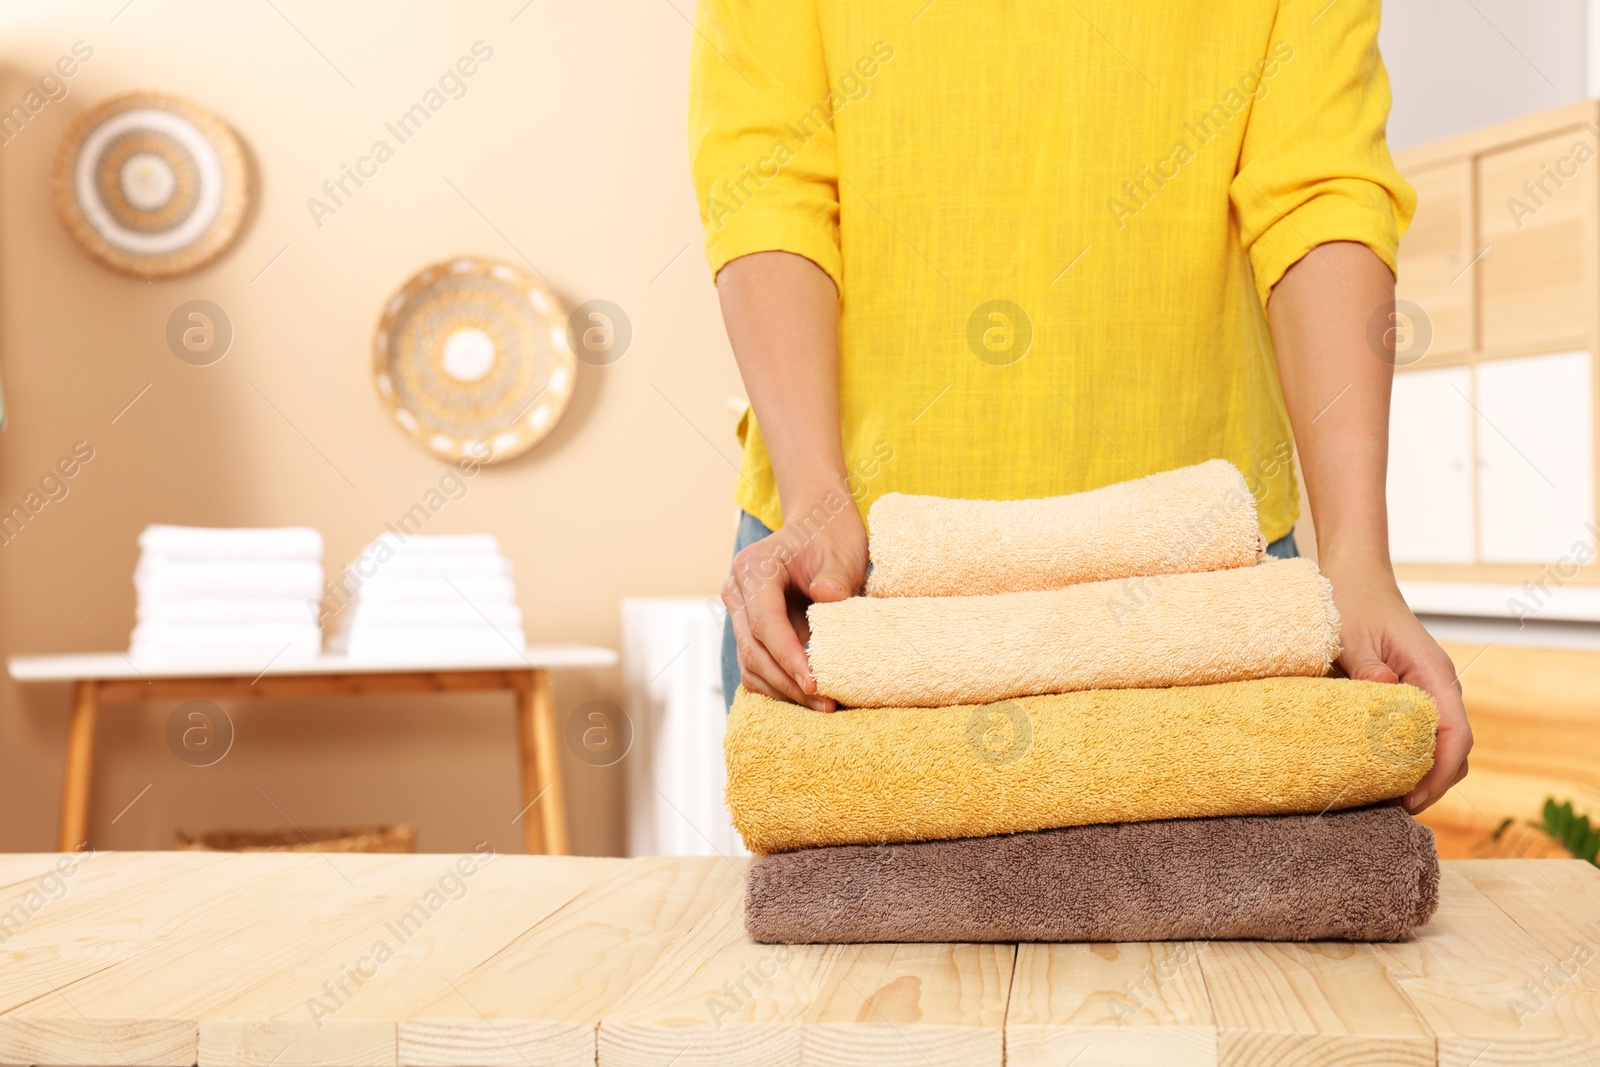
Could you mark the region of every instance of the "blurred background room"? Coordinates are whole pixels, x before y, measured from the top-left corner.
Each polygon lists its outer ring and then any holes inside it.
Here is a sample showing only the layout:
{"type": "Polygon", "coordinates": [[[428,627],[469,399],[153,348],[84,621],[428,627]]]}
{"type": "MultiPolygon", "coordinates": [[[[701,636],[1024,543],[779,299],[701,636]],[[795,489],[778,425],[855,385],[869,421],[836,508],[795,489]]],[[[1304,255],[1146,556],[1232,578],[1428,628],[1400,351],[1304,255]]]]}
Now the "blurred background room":
{"type": "MultiPolygon", "coordinates": [[[[145,849],[343,828],[347,845],[440,851],[553,847],[551,806],[575,854],[726,853],[739,847],[721,805],[720,601],[734,533],[742,390],[708,274],[684,141],[694,0],[537,0],[314,4],[299,0],[8,0],[0,12],[0,643],[0,852],[50,850],[75,823],[96,848],[145,849]],[[408,344],[438,335],[447,382],[421,382],[408,344]],[[510,372],[511,410],[471,408],[472,384],[510,372]],[[203,233],[157,217],[187,196],[212,220],[203,233]],[[278,535],[212,540],[165,527],[283,529],[278,535]],[[372,585],[349,581],[345,566],[381,556],[372,585]],[[287,684],[296,664],[320,664],[322,683],[287,684]],[[210,648],[235,631],[265,646],[210,648]],[[462,676],[498,672],[485,692],[462,676]]],[[[1596,411],[1600,391],[1600,3],[1404,0],[1389,5],[1382,42],[1394,92],[1389,143],[1421,202],[1400,258],[1397,351],[1390,482],[1392,550],[1407,598],[1455,659],[1477,737],[1472,776],[1427,815],[1445,856],[1585,851],[1545,801],[1600,816],[1600,563],[1595,562],[1596,411]]]]}

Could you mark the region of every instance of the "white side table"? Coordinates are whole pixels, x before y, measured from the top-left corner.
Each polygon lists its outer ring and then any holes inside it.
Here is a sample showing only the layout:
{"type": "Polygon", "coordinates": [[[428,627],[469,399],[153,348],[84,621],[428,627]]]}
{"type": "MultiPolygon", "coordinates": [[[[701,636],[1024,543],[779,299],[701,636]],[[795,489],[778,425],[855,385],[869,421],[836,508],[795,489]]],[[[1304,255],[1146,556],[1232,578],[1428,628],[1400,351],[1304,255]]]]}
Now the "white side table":
{"type": "Polygon", "coordinates": [[[515,695],[522,799],[527,808],[542,804],[537,821],[524,809],[525,846],[529,853],[567,854],[568,846],[565,799],[560,770],[559,740],[548,672],[553,669],[615,666],[618,658],[614,649],[580,645],[529,646],[523,653],[468,661],[410,661],[400,664],[353,662],[339,655],[266,668],[209,664],[146,666],[117,653],[17,656],[9,659],[9,675],[18,682],[72,682],[74,690],[58,840],[61,851],[70,851],[86,839],[96,720],[102,702],[211,698],[318,698],[340,695],[481,691],[510,691],[515,695]]]}

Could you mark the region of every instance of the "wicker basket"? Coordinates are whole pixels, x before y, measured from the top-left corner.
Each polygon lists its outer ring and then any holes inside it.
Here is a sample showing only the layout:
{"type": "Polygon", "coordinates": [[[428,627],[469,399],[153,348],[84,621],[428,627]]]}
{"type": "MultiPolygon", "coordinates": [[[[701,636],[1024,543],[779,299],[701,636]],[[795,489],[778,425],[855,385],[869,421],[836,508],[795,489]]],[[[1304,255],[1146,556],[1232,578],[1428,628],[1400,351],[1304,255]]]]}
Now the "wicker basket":
{"type": "Polygon", "coordinates": [[[416,829],[408,824],[316,829],[278,829],[259,831],[241,831],[221,830],[193,834],[181,829],[177,832],[177,847],[182,850],[245,852],[333,852],[356,853],[411,853],[415,851],[416,829]]]}

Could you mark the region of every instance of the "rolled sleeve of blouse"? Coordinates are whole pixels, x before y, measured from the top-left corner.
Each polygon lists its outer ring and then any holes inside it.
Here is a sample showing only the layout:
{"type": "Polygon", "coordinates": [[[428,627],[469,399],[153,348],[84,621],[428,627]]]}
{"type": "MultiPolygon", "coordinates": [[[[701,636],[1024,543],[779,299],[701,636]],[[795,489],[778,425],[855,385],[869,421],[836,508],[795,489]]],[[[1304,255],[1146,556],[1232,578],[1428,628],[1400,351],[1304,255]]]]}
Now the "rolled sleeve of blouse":
{"type": "Polygon", "coordinates": [[[1323,242],[1350,241],[1366,244],[1395,272],[1398,243],[1415,210],[1415,192],[1394,166],[1386,144],[1385,129],[1391,101],[1389,82],[1377,49],[1380,0],[1281,0],[1266,60],[1276,67],[1253,106],[1241,147],[1239,166],[1229,192],[1263,307],[1284,272],[1323,242]]]}
{"type": "Polygon", "coordinates": [[[841,284],[837,151],[831,116],[833,107],[815,6],[808,0],[700,0],[690,73],[689,140],[691,171],[706,235],[706,253],[713,277],[728,261],[760,251],[787,251],[810,259],[841,284]]]}

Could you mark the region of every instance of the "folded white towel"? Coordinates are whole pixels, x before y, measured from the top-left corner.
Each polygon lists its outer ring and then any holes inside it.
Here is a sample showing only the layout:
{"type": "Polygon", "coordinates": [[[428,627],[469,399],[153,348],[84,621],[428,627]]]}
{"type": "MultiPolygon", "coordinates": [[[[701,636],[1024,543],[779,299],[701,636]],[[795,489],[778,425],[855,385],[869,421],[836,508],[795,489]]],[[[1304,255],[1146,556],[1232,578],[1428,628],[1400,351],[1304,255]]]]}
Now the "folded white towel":
{"type": "Polygon", "coordinates": [[[278,665],[315,659],[321,653],[321,633],[311,624],[287,625],[218,623],[202,625],[170,624],[141,624],[135,627],[130,642],[130,658],[138,662],[170,666],[192,664],[225,664],[260,670],[269,664],[278,665]]]}
{"type": "Polygon", "coordinates": [[[525,636],[520,628],[501,630],[482,627],[451,630],[371,630],[351,635],[349,640],[339,646],[352,661],[372,661],[395,662],[431,660],[470,661],[479,659],[498,660],[519,655],[526,647],[525,636]]]}
{"type": "Polygon", "coordinates": [[[305,599],[322,596],[323,570],[320,563],[307,560],[221,561],[178,560],[146,556],[140,560],[133,577],[141,603],[180,597],[280,597],[305,599]]]}
{"type": "Polygon", "coordinates": [[[304,618],[294,623],[263,623],[239,622],[193,623],[155,622],[137,624],[133,631],[133,640],[153,640],[163,642],[194,641],[212,644],[235,643],[247,644],[300,641],[309,636],[320,636],[320,630],[313,621],[304,618]]]}
{"type": "Polygon", "coordinates": [[[430,577],[481,577],[510,576],[512,572],[511,562],[500,556],[455,555],[439,554],[398,555],[379,563],[376,557],[364,557],[348,565],[344,571],[348,579],[354,586],[401,578],[430,577]]]}
{"type": "Polygon", "coordinates": [[[501,552],[500,543],[495,535],[483,534],[453,535],[421,535],[403,536],[390,532],[385,532],[363,550],[363,555],[377,552],[380,544],[386,546],[385,555],[402,553],[418,555],[478,555],[499,556],[501,552]]]}
{"type": "Polygon", "coordinates": [[[323,553],[323,538],[317,530],[303,527],[271,528],[205,528],[155,524],[146,527],[137,540],[144,553],[175,559],[217,560],[238,559],[299,559],[320,560],[323,553]]]}
{"type": "Polygon", "coordinates": [[[319,602],[313,598],[300,599],[285,597],[193,597],[142,602],[138,605],[136,618],[139,623],[302,623],[310,621],[314,624],[319,612],[319,602]]]}
{"type": "Polygon", "coordinates": [[[361,587],[356,597],[365,606],[411,605],[442,602],[461,604],[469,603],[481,607],[497,604],[510,605],[515,603],[514,585],[509,577],[462,577],[398,578],[390,580],[369,582],[361,587]]]}
{"type": "Polygon", "coordinates": [[[521,627],[524,621],[522,611],[515,604],[497,603],[470,603],[464,600],[415,603],[392,602],[367,603],[359,596],[339,614],[346,628],[361,625],[396,628],[415,627],[451,629],[464,626],[521,627]]]}
{"type": "Polygon", "coordinates": [[[503,649],[508,643],[518,648],[525,646],[525,636],[521,626],[507,626],[497,627],[488,625],[445,627],[401,627],[373,625],[358,622],[347,631],[344,644],[349,645],[372,645],[393,644],[407,646],[416,643],[439,643],[456,647],[478,645],[497,645],[503,649]]]}

